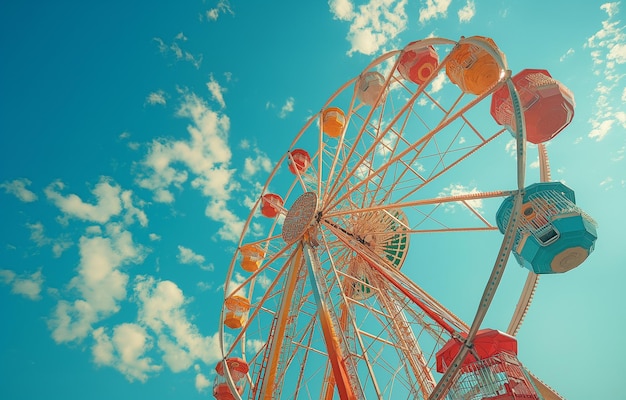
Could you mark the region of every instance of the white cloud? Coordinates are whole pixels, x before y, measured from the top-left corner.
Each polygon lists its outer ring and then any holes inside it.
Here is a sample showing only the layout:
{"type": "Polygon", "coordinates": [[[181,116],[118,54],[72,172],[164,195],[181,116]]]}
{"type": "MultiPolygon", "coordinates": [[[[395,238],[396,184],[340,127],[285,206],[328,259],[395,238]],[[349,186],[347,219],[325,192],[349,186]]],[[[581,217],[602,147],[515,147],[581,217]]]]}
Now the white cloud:
{"type": "Polygon", "coordinates": [[[329,5],[334,18],[351,23],[347,37],[351,45],[350,50],[346,54],[351,55],[356,52],[368,55],[372,55],[406,29],[407,17],[405,9],[408,0],[371,0],[368,4],[360,5],[357,10],[349,0],[330,0],[329,5]]]}
{"type": "Polygon", "coordinates": [[[294,108],[295,101],[293,97],[289,97],[286,101],[284,105],[283,105],[279,114],[280,119],[281,118],[286,118],[286,117],[289,113],[293,112],[294,108]]]}
{"type": "Polygon", "coordinates": [[[438,74],[434,79],[431,84],[431,89],[430,93],[433,94],[438,92],[443,88],[445,83],[447,79],[445,74],[438,74]]]}
{"type": "Polygon", "coordinates": [[[419,20],[422,24],[431,19],[436,19],[440,17],[447,17],[447,11],[450,5],[451,0],[425,0],[425,7],[420,8],[419,13],[419,20]]]}
{"type": "Polygon", "coordinates": [[[135,219],[143,226],[147,225],[148,221],[147,217],[143,210],[136,207],[133,203],[133,193],[129,190],[122,191],[119,185],[112,183],[109,178],[102,177],[91,192],[94,196],[96,200],[96,204],[86,203],[76,194],[63,195],[61,192],[65,189],[65,185],[60,181],[54,182],[44,189],[47,198],[51,201],[64,213],[66,218],[71,217],[91,222],[95,222],[104,224],[110,221],[112,217],[120,215],[124,211],[124,222],[129,226],[135,219]]]}
{"type": "Polygon", "coordinates": [[[0,188],[4,189],[5,193],[11,194],[15,196],[20,200],[24,202],[32,202],[38,199],[36,194],[26,188],[26,187],[31,185],[32,182],[27,179],[24,178],[11,181],[7,181],[0,184],[0,188]]]}
{"type": "Polygon", "coordinates": [[[540,163],[539,159],[537,159],[535,160],[529,164],[529,168],[534,169],[535,169],[539,168],[540,164],[540,163]]]}
{"type": "Polygon", "coordinates": [[[589,122],[592,128],[588,136],[600,142],[610,131],[616,122],[622,123],[619,119],[620,114],[623,110],[623,102],[619,105],[617,99],[624,96],[624,89],[619,83],[625,74],[616,71],[617,65],[626,63],[626,34],[619,20],[614,19],[619,10],[619,2],[601,4],[600,8],[607,13],[608,18],[602,22],[602,28],[586,40],[585,46],[590,52],[594,67],[594,75],[600,77],[595,90],[598,95],[594,109],[594,113],[589,122]]]}
{"type": "Polygon", "coordinates": [[[182,188],[182,184],[192,177],[191,186],[210,199],[205,214],[215,221],[225,225],[218,229],[218,237],[229,240],[236,240],[243,226],[243,222],[227,207],[227,201],[230,200],[232,191],[240,188],[240,184],[233,178],[235,170],[230,167],[232,153],[228,143],[228,134],[230,127],[230,121],[227,115],[214,111],[208,107],[205,101],[194,94],[186,94],[178,112],[179,116],[191,119],[192,123],[187,128],[190,135],[190,140],[168,140],[154,141],[148,154],[142,162],[146,171],[138,177],[138,184],[142,187],[152,190],[156,201],[171,202],[175,198],[170,190],[171,186],[182,188]]]}
{"type": "Polygon", "coordinates": [[[255,148],[256,156],[254,157],[246,157],[244,161],[244,165],[243,176],[246,180],[249,180],[260,171],[268,172],[268,173],[272,170],[273,164],[272,162],[266,154],[255,148]]]}
{"type": "Polygon", "coordinates": [[[225,101],[224,103],[223,93],[225,89],[221,87],[219,83],[215,79],[211,73],[209,82],[206,84],[208,89],[211,94],[213,99],[219,104],[221,108],[225,108],[225,101]]]}
{"type": "Polygon", "coordinates": [[[390,154],[391,151],[396,141],[397,140],[390,136],[386,136],[380,141],[376,148],[376,153],[384,157],[390,154]]]}
{"type": "Polygon", "coordinates": [[[124,216],[124,221],[126,225],[131,225],[135,219],[139,222],[142,227],[146,227],[148,224],[148,219],[144,211],[134,206],[133,201],[133,192],[130,190],[126,190],[122,192],[120,197],[122,202],[123,207],[126,212],[124,216]]]}
{"type": "Polygon", "coordinates": [[[512,138],[506,143],[505,148],[505,152],[509,154],[510,156],[515,157],[517,152],[517,144],[516,139],[512,138]]]}
{"type": "Polygon", "coordinates": [[[227,297],[233,295],[233,294],[245,297],[247,292],[247,288],[245,287],[239,288],[236,292],[235,289],[242,283],[247,279],[239,272],[235,272],[234,276],[227,284],[227,286],[222,285],[217,289],[223,289],[227,297]]]}
{"type": "Polygon", "coordinates": [[[157,234],[154,233],[150,233],[149,235],[149,239],[152,241],[157,241],[161,240],[161,236],[157,234]]]}
{"type": "Polygon", "coordinates": [[[563,62],[565,59],[574,54],[575,50],[571,48],[569,49],[568,49],[566,53],[560,57],[559,61],[563,62]]]}
{"type": "Polygon", "coordinates": [[[180,263],[187,264],[195,264],[199,265],[201,269],[208,271],[214,271],[214,265],[210,263],[208,265],[204,265],[205,261],[205,257],[199,254],[197,254],[192,250],[181,245],[179,245],[178,248],[179,252],[177,256],[180,263]]]}
{"type": "Polygon", "coordinates": [[[53,254],[56,258],[60,257],[65,250],[69,249],[72,245],[72,243],[68,241],[65,241],[61,239],[52,243],[52,250],[53,254]]]}
{"type": "Polygon", "coordinates": [[[38,245],[36,246],[42,247],[50,243],[50,239],[45,236],[43,224],[40,222],[32,224],[28,223],[25,225],[30,229],[31,233],[30,239],[38,245]]]}
{"type": "Polygon", "coordinates": [[[600,8],[603,10],[611,17],[617,14],[619,10],[618,5],[619,7],[619,2],[614,2],[612,3],[606,3],[601,5],[600,8]]]}
{"type": "Polygon", "coordinates": [[[146,352],[152,348],[151,338],[143,327],[139,325],[131,323],[125,323],[116,326],[113,330],[113,334],[111,338],[106,334],[103,327],[98,328],[92,332],[95,343],[92,348],[92,354],[97,365],[101,365],[112,366],[122,373],[130,381],[138,380],[144,383],[148,378],[150,373],[159,371],[161,367],[154,364],[151,358],[145,356],[146,352]]]}
{"type": "Polygon", "coordinates": [[[39,270],[31,274],[17,274],[10,270],[0,270],[0,280],[4,283],[11,286],[11,292],[14,294],[20,295],[31,300],[38,300],[41,298],[40,294],[44,279],[42,272],[39,270]]]}
{"type": "Polygon", "coordinates": [[[41,221],[33,224],[27,223],[26,226],[30,229],[31,233],[30,239],[39,247],[43,247],[51,244],[54,257],[60,257],[64,251],[71,247],[72,243],[69,241],[62,238],[54,240],[46,236],[44,232],[44,227],[41,221]]]}
{"type": "Polygon", "coordinates": [[[0,278],[4,284],[10,284],[15,278],[16,277],[16,273],[10,270],[9,270],[4,269],[0,270],[0,278]]]}
{"type": "Polygon", "coordinates": [[[615,117],[618,122],[622,125],[622,127],[626,128],[626,112],[624,111],[619,111],[615,113],[615,117]]]}
{"type": "Polygon", "coordinates": [[[265,344],[265,342],[258,339],[250,339],[246,340],[246,348],[253,354],[257,353],[258,352],[262,349],[265,344]]]}
{"type": "Polygon", "coordinates": [[[474,17],[476,12],[474,0],[467,0],[466,5],[458,11],[458,17],[460,22],[463,23],[470,22],[473,17],[474,17]]]}
{"type": "Polygon", "coordinates": [[[138,182],[141,187],[153,190],[156,201],[169,202],[173,201],[173,194],[169,191],[172,185],[179,187],[188,179],[188,170],[195,175],[196,186],[207,196],[223,199],[228,199],[230,194],[233,170],[229,168],[232,154],[227,142],[230,125],[229,119],[226,115],[215,112],[208,107],[204,100],[193,94],[184,96],[183,102],[178,111],[179,116],[192,119],[192,123],[187,129],[190,135],[190,140],[156,140],[152,143],[149,153],[142,162],[148,172],[141,177],[138,182]],[[188,169],[180,169],[181,166],[188,169]]]}
{"type": "Polygon", "coordinates": [[[215,7],[210,9],[205,12],[206,18],[211,21],[215,21],[219,18],[220,14],[228,13],[234,16],[234,13],[230,7],[230,3],[226,0],[220,0],[215,7]]]}
{"type": "MultiPolygon", "coordinates": [[[[439,192],[439,197],[458,196],[469,194],[480,193],[476,187],[470,189],[470,188],[461,184],[451,184],[445,188],[440,194],[439,192]]],[[[483,209],[483,204],[482,199],[476,199],[472,200],[468,200],[465,202],[475,210],[479,212],[483,209]]],[[[452,211],[454,208],[454,203],[450,203],[446,206],[446,210],[452,211]]]]}
{"type": "Polygon", "coordinates": [[[119,224],[109,224],[106,232],[108,236],[80,237],[79,244],[80,262],[78,268],[78,274],[69,282],[68,289],[75,291],[80,295],[74,301],[60,299],[49,322],[53,338],[58,343],[76,341],[82,341],[92,330],[93,325],[104,318],[113,314],[119,310],[120,304],[126,297],[126,288],[128,280],[128,275],[120,270],[122,266],[132,262],[137,263],[141,262],[144,256],[142,247],[134,243],[130,232],[122,230],[119,224]]]}
{"type": "MultiPolygon", "coordinates": [[[[250,149],[251,145],[249,140],[245,139],[242,139],[240,142],[239,147],[244,150],[246,150],[250,149]]],[[[626,95],[626,90],[625,92],[625,97],[626,95]]]]}
{"type": "Polygon", "coordinates": [[[266,275],[259,275],[257,278],[256,282],[264,289],[268,289],[272,282],[266,275]]]}
{"type": "Polygon", "coordinates": [[[352,18],[354,10],[354,6],[350,0],[330,0],[329,5],[333,14],[335,18],[340,19],[338,20],[348,21],[352,18]]]}
{"type": "Polygon", "coordinates": [[[217,234],[221,239],[236,242],[238,239],[243,229],[244,223],[239,217],[230,210],[228,208],[225,201],[217,199],[213,199],[207,206],[204,214],[214,220],[222,223],[222,227],[218,230],[217,234]]]}
{"type": "Polygon", "coordinates": [[[173,55],[177,61],[183,60],[189,62],[197,69],[200,67],[203,58],[202,54],[194,55],[190,52],[182,49],[179,44],[180,41],[187,42],[187,38],[180,32],[175,38],[172,43],[168,44],[164,42],[161,38],[156,37],[152,40],[157,41],[159,50],[164,56],[173,55]]]}
{"type": "Polygon", "coordinates": [[[195,385],[196,389],[200,392],[202,392],[208,387],[212,384],[211,383],[206,376],[199,372],[196,375],[195,381],[195,385]]]}
{"type": "Polygon", "coordinates": [[[97,204],[91,204],[83,202],[77,195],[73,194],[64,196],[59,192],[64,189],[64,185],[61,181],[57,181],[49,185],[44,191],[48,199],[52,201],[62,212],[69,216],[93,222],[106,223],[111,217],[120,213],[122,209],[120,197],[120,190],[119,186],[113,186],[105,179],[101,179],[92,192],[97,200],[97,204]]]}
{"type": "Polygon", "coordinates": [[[212,283],[208,283],[204,281],[198,281],[196,285],[200,291],[207,291],[212,289],[213,288],[213,284],[212,283]]]}
{"type": "Polygon", "coordinates": [[[592,139],[596,139],[597,141],[601,141],[609,132],[615,121],[614,119],[610,119],[602,120],[593,119],[590,121],[592,125],[592,129],[588,135],[588,137],[592,139]]]}
{"type": "Polygon", "coordinates": [[[220,359],[219,338],[217,333],[212,336],[203,336],[195,325],[190,322],[186,315],[184,308],[186,300],[181,289],[174,283],[170,281],[157,281],[151,277],[140,276],[135,281],[135,294],[139,308],[138,319],[140,324],[151,329],[158,336],[157,346],[163,353],[163,359],[170,369],[175,372],[188,369],[198,359],[206,364],[212,364],[220,359]]]}
{"type": "Polygon", "coordinates": [[[178,247],[179,253],[177,257],[180,262],[185,264],[189,264],[193,263],[197,264],[201,264],[205,261],[205,257],[201,255],[195,253],[190,249],[180,245],[178,247]]]}
{"type": "Polygon", "coordinates": [[[622,147],[617,150],[616,150],[615,154],[616,155],[611,158],[611,161],[615,162],[623,160],[625,156],[626,150],[626,145],[623,145],[622,147]]]}
{"type": "Polygon", "coordinates": [[[599,183],[599,186],[603,187],[605,190],[609,190],[613,188],[613,181],[614,181],[612,177],[608,177],[599,183]]]}
{"type": "Polygon", "coordinates": [[[155,105],[157,104],[162,105],[166,105],[166,101],[165,94],[163,90],[158,90],[158,91],[150,93],[146,98],[146,102],[151,105],[155,105]]]}

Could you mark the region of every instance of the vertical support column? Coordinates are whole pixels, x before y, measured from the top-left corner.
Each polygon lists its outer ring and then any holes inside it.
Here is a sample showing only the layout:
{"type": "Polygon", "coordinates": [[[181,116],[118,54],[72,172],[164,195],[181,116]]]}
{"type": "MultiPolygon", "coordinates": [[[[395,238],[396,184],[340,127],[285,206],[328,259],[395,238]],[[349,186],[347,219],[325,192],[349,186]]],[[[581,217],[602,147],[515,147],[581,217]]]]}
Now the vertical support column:
{"type": "Polygon", "coordinates": [[[305,242],[304,247],[307,264],[309,271],[310,284],[316,301],[320,323],[326,346],[329,360],[332,370],[335,383],[341,400],[356,400],[357,398],[349,378],[348,369],[344,360],[338,340],[326,302],[322,295],[320,286],[316,278],[316,272],[314,262],[317,258],[312,255],[313,249],[305,242]]]}
{"type": "Polygon", "coordinates": [[[291,307],[294,291],[298,280],[299,272],[302,267],[303,262],[302,245],[299,245],[289,265],[283,293],[281,305],[277,315],[275,317],[275,326],[273,336],[271,342],[266,345],[271,350],[259,397],[264,400],[269,400],[274,399],[276,380],[276,376],[281,354],[281,350],[284,344],[285,332],[287,325],[287,321],[291,307]]]}

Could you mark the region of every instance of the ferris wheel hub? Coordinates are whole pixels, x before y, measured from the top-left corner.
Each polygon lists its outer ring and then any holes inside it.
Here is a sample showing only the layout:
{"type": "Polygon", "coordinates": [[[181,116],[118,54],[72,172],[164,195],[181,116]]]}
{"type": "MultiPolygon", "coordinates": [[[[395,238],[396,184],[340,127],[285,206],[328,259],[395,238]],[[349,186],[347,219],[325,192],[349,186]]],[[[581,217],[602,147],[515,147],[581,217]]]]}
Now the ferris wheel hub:
{"type": "Polygon", "coordinates": [[[318,200],[317,194],[313,192],[306,192],[299,197],[298,197],[289,210],[283,223],[282,235],[283,239],[286,243],[292,243],[301,238],[310,227],[315,218],[317,212],[318,200]]]}

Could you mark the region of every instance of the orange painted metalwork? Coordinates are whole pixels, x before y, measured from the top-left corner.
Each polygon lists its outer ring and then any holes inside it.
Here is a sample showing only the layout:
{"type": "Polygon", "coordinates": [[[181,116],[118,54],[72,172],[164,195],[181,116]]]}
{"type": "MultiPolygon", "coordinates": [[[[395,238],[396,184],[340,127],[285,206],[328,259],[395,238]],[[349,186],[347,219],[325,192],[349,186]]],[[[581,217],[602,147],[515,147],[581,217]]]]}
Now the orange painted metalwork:
{"type": "Polygon", "coordinates": [[[283,346],[291,302],[298,280],[299,272],[303,263],[302,246],[298,246],[287,276],[280,311],[276,316],[276,327],[273,336],[273,343],[268,343],[269,348],[274,349],[270,356],[266,369],[265,377],[261,391],[261,398],[265,400],[270,400],[274,398],[274,386],[277,379],[277,371],[280,359],[280,350],[283,346]]]}
{"type": "MultiPolygon", "coordinates": [[[[328,382],[326,387],[326,391],[324,397],[325,400],[332,400],[334,394],[334,390],[336,381],[333,372],[328,377],[328,382]]],[[[346,305],[342,303],[340,306],[341,314],[338,322],[341,329],[345,331],[347,327],[348,312],[346,305]]]]}

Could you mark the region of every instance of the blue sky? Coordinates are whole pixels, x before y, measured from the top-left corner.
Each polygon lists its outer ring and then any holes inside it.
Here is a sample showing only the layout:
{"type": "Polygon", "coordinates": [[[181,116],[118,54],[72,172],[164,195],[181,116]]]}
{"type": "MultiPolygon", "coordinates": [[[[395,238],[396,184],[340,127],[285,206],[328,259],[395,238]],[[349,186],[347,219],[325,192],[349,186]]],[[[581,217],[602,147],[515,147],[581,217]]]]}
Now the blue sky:
{"type": "MultiPolygon", "coordinates": [[[[359,73],[375,56],[432,35],[457,40],[462,36],[482,35],[493,38],[505,55],[513,74],[525,68],[544,68],[575,93],[576,107],[574,122],[548,145],[553,179],[562,181],[575,190],[578,204],[599,222],[597,249],[581,267],[563,275],[543,277],[518,337],[521,361],[567,399],[618,398],[625,351],[618,341],[626,326],[626,300],[621,283],[626,279],[624,238],[626,187],[626,67],[626,38],[623,2],[421,0],[415,1],[268,1],[264,2],[186,1],[88,3],[68,0],[56,2],[3,2],[0,6],[0,48],[3,54],[0,89],[0,315],[4,322],[0,337],[0,392],[5,399],[60,398],[70,399],[209,398],[214,365],[220,356],[216,334],[226,272],[251,205],[272,168],[288,148],[295,134],[339,86],[359,73]]],[[[412,277],[463,319],[471,320],[480,296],[460,285],[448,286],[450,276],[424,273],[412,277]]],[[[498,297],[485,324],[504,330],[512,308],[498,297]]],[[[489,275],[485,269],[466,258],[455,273],[483,283],[489,275]]],[[[496,255],[497,246],[486,248],[479,234],[464,237],[463,245],[496,255]]],[[[537,180],[537,164],[529,154],[529,184],[537,180]]],[[[442,263],[445,254],[425,254],[428,264],[442,263]]],[[[524,279],[513,261],[509,272],[524,279]]]]}

